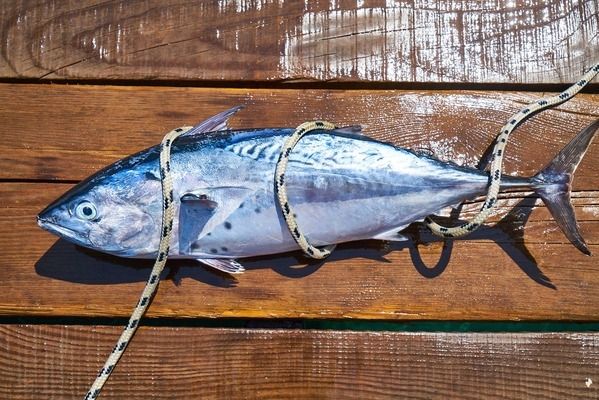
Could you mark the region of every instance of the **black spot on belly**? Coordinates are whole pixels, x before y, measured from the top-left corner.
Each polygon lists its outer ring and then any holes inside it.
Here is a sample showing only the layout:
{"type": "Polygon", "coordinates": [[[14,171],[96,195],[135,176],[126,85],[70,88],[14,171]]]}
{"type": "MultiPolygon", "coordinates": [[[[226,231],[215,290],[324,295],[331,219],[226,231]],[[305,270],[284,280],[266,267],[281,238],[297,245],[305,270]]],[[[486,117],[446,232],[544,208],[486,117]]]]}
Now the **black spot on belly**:
{"type": "Polygon", "coordinates": [[[242,202],[239,206],[238,208],[240,209],[244,207],[244,203],[242,202]]]}
{"type": "Polygon", "coordinates": [[[194,250],[198,250],[200,247],[199,243],[195,242],[191,244],[191,249],[194,250]]]}
{"type": "Polygon", "coordinates": [[[261,209],[259,208],[255,208],[254,212],[255,210],[255,213],[260,213],[261,211],[261,209]]]}
{"type": "Polygon", "coordinates": [[[232,228],[232,224],[230,222],[226,221],[224,224],[225,228],[228,230],[230,230],[232,228]]]}
{"type": "Polygon", "coordinates": [[[221,249],[223,252],[227,252],[228,250],[228,248],[223,246],[222,248],[221,246],[221,249]]]}
{"type": "Polygon", "coordinates": [[[213,249],[210,249],[210,252],[213,254],[217,254],[218,252],[219,251],[215,248],[211,248],[213,249]]]}

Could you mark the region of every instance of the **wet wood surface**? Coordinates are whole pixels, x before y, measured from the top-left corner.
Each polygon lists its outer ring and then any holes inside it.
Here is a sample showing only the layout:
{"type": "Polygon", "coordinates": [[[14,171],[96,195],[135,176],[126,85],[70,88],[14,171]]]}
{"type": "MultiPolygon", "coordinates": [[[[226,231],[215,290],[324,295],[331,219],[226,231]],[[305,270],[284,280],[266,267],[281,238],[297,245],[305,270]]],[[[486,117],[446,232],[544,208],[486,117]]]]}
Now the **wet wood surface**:
{"type": "MultiPolygon", "coordinates": [[[[415,333],[233,329],[204,329],[164,327],[141,327],[102,395],[106,399],[144,399],[148,398],[175,399],[201,398],[206,399],[312,399],[316,398],[373,399],[434,399],[449,398],[472,399],[533,399],[594,398],[598,397],[599,366],[599,343],[597,333],[512,333],[508,334],[452,333],[415,333]]],[[[119,332],[119,327],[94,326],[0,325],[0,397],[14,399],[29,399],[32,392],[46,399],[80,398],[119,332]]]]}
{"type": "MultiPolygon", "coordinates": [[[[311,117],[323,118],[343,124],[366,123],[368,134],[469,166],[475,165],[501,125],[511,114],[541,93],[281,90],[118,87],[8,84],[0,86],[0,98],[10,106],[0,111],[2,137],[12,138],[1,142],[0,176],[6,180],[0,184],[0,251],[0,280],[11,283],[0,294],[0,314],[71,315],[128,315],[152,263],[126,260],[82,250],[39,229],[34,215],[65,191],[78,181],[106,164],[158,142],[166,130],[195,122],[238,103],[249,106],[232,119],[233,127],[294,126],[311,117]]],[[[171,262],[170,278],[162,283],[149,314],[155,316],[188,317],[197,316],[355,318],[396,319],[557,319],[598,320],[599,284],[595,257],[585,257],[569,244],[541,202],[527,193],[512,193],[502,198],[499,211],[488,228],[445,248],[422,229],[411,229],[432,245],[416,245],[415,241],[386,245],[375,241],[346,244],[324,263],[309,263],[296,253],[244,261],[248,271],[234,280],[192,262],[171,262]]],[[[508,148],[507,171],[522,176],[533,175],[576,133],[599,115],[596,95],[583,95],[564,106],[532,118],[516,132],[508,148]]],[[[593,144],[575,175],[573,199],[583,234],[594,252],[599,246],[598,143],[593,144]]],[[[481,204],[477,202],[465,207],[465,216],[471,215],[481,204]]]]}
{"type": "Polygon", "coordinates": [[[599,4],[597,0],[575,1],[571,0],[417,1],[404,0],[392,2],[379,0],[358,1],[205,1],[80,1],[19,1],[0,1],[0,77],[13,78],[78,79],[136,79],[232,81],[352,81],[510,83],[554,83],[574,81],[586,67],[599,59],[599,4]]]}
{"type": "MultiPolygon", "coordinates": [[[[34,216],[64,191],[107,164],[159,142],[164,133],[239,104],[248,106],[232,119],[232,127],[294,126],[318,118],[342,124],[365,124],[365,134],[466,166],[475,166],[504,121],[524,105],[571,82],[599,58],[599,1],[518,0],[474,1],[203,1],[0,1],[0,310],[0,399],[81,398],[115,341],[121,327],[101,325],[115,317],[129,317],[153,262],[121,259],[78,248],[39,229],[34,216]]],[[[392,325],[401,321],[599,321],[599,280],[597,256],[586,257],[569,244],[540,200],[527,192],[504,194],[488,225],[463,240],[443,243],[416,225],[407,229],[412,240],[393,244],[371,241],[343,244],[328,261],[313,263],[294,253],[244,260],[247,271],[234,279],[190,261],[169,261],[148,314],[158,326],[141,328],[101,398],[468,398],[598,398],[598,333],[411,333],[258,329],[254,326],[287,326],[284,319],[296,321],[341,319],[376,329],[377,319],[392,325]],[[225,327],[222,316],[244,321],[253,329],[179,327],[204,316],[225,327]]],[[[588,93],[526,122],[515,132],[507,148],[506,172],[520,176],[532,176],[584,126],[599,117],[599,98],[588,93]]],[[[599,143],[593,144],[575,174],[572,199],[583,235],[594,253],[599,253],[599,143]]],[[[482,205],[479,199],[464,205],[462,217],[469,217],[482,205]]]]}

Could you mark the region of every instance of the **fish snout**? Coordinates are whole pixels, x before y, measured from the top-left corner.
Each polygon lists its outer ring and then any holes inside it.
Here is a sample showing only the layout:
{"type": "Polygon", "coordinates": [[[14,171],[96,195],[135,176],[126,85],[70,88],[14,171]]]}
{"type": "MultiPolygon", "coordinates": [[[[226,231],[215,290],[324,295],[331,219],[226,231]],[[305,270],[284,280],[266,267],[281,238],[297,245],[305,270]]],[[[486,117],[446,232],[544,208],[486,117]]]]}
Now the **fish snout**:
{"type": "Polygon", "coordinates": [[[48,223],[52,223],[55,224],[56,222],[56,218],[51,215],[50,213],[43,211],[42,211],[36,217],[38,225],[43,228],[44,228],[44,224],[48,223]]]}

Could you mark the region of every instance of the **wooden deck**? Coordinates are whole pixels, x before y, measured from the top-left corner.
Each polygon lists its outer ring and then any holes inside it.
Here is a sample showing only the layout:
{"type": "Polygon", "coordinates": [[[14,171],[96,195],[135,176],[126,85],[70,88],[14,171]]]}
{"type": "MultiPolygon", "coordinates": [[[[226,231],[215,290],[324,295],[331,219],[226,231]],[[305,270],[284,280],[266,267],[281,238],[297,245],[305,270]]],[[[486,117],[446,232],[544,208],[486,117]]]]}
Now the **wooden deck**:
{"type": "MultiPolygon", "coordinates": [[[[248,106],[231,120],[234,127],[293,126],[318,117],[341,124],[365,124],[367,135],[413,149],[430,151],[442,159],[473,167],[506,120],[526,103],[563,88],[599,58],[599,1],[337,1],[217,1],[197,3],[176,1],[40,2],[0,1],[0,333],[0,399],[81,398],[118,336],[120,325],[137,300],[153,262],[120,259],[82,250],[39,229],[34,216],[56,197],[103,166],[160,141],[165,131],[195,122],[239,103],[248,106]]],[[[362,242],[342,245],[327,262],[313,263],[294,253],[245,261],[246,273],[234,279],[190,262],[170,262],[147,316],[151,324],[141,328],[100,398],[175,398],[254,399],[377,398],[553,399],[599,398],[599,258],[583,256],[567,241],[540,200],[529,193],[503,194],[498,211],[488,225],[468,238],[444,244],[416,225],[410,229],[429,244],[362,242]],[[509,321],[510,332],[490,332],[485,326],[493,321],[509,321]],[[405,324],[428,321],[412,332],[405,324]],[[312,329],[310,321],[322,321],[321,329],[312,329]]],[[[533,175],[581,129],[599,117],[599,81],[566,104],[532,118],[517,129],[507,149],[506,172],[521,176],[533,175]]],[[[595,254],[599,253],[599,144],[595,142],[576,172],[572,196],[582,233],[595,254]]],[[[466,204],[463,215],[474,214],[481,202],[466,204]]]]}

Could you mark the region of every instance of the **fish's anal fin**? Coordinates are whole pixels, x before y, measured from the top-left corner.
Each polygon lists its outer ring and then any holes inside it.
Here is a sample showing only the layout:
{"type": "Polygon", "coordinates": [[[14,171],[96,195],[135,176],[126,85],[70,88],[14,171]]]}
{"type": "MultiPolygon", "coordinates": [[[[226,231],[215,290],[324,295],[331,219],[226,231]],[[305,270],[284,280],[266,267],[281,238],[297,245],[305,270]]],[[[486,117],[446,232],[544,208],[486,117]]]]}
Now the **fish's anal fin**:
{"type": "Polygon", "coordinates": [[[409,238],[404,235],[403,235],[399,232],[408,226],[409,225],[404,225],[399,227],[380,233],[373,237],[373,239],[385,241],[403,241],[410,240],[409,238]]]}
{"type": "Polygon", "coordinates": [[[335,131],[337,133],[348,134],[359,135],[363,135],[363,129],[367,127],[368,126],[362,125],[349,125],[351,126],[347,126],[336,128],[335,131]]]}
{"type": "Polygon", "coordinates": [[[212,258],[214,259],[197,258],[196,260],[206,265],[226,273],[234,275],[244,273],[245,269],[240,263],[233,259],[228,259],[220,258],[222,259],[212,258]]]}
{"type": "Polygon", "coordinates": [[[228,126],[228,119],[244,107],[243,105],[238,105],[215,115],[210,117],[207,119],[192,127],[189,131],[184,133],[182,136],[189,136],[209,132],[220,131],[229,129],[228,126]]]}

